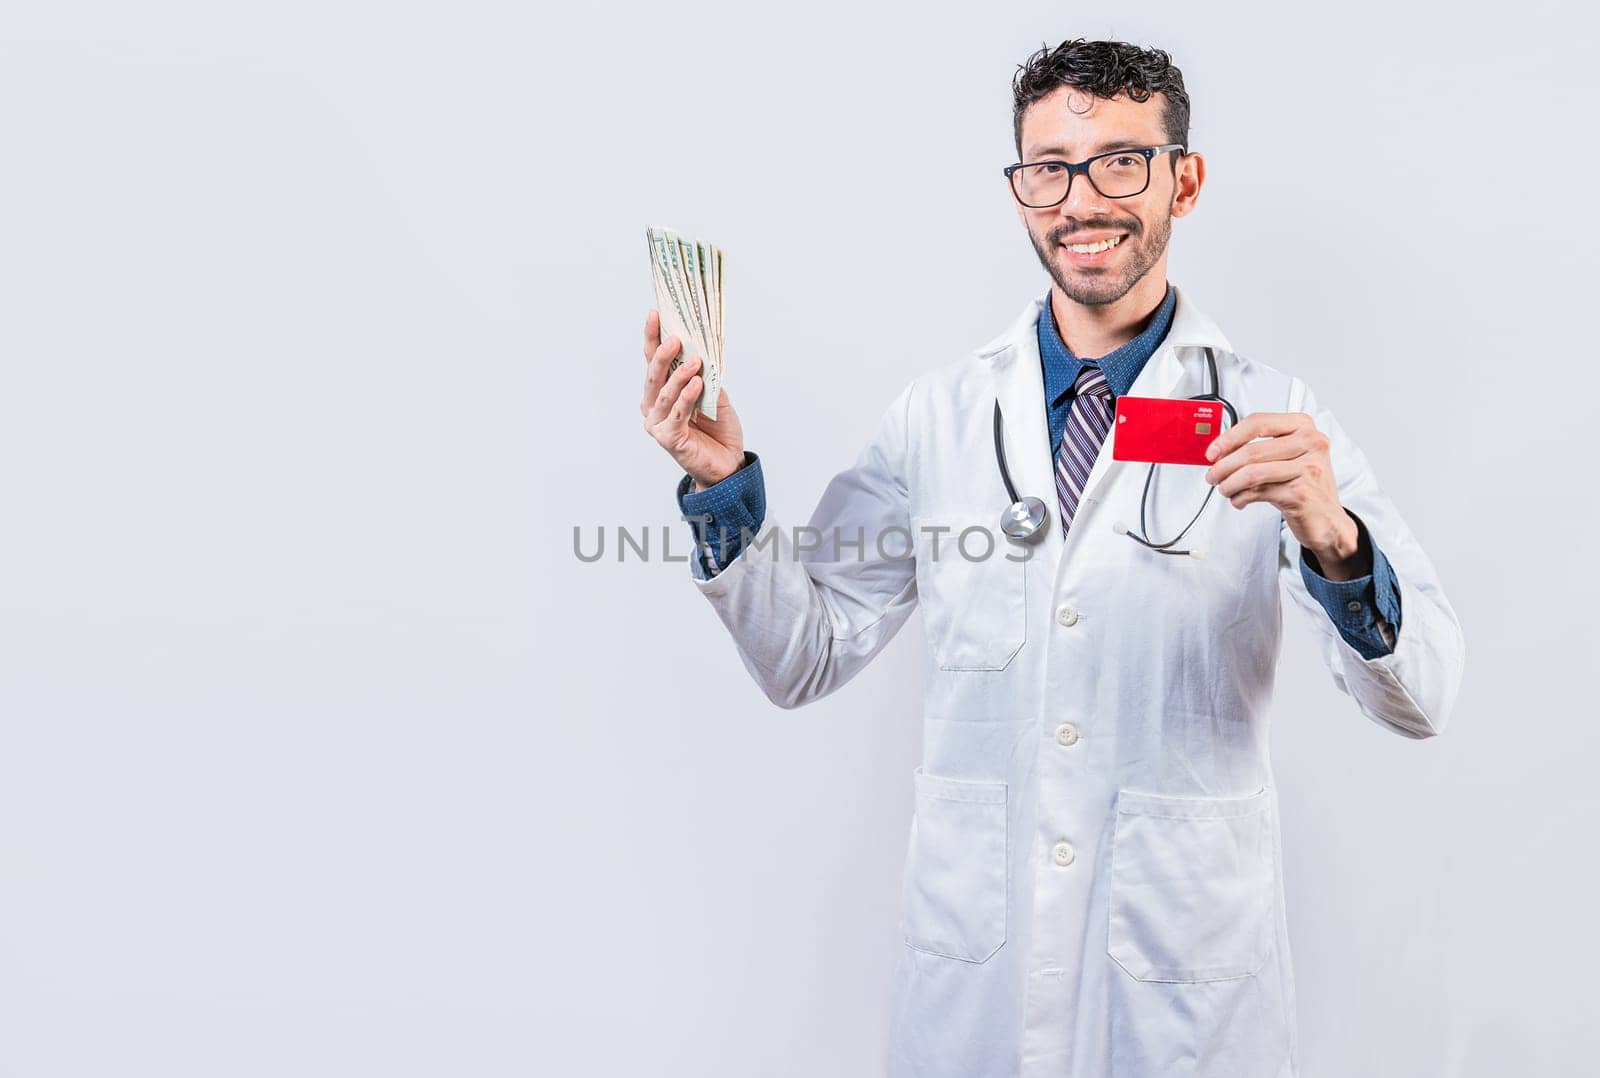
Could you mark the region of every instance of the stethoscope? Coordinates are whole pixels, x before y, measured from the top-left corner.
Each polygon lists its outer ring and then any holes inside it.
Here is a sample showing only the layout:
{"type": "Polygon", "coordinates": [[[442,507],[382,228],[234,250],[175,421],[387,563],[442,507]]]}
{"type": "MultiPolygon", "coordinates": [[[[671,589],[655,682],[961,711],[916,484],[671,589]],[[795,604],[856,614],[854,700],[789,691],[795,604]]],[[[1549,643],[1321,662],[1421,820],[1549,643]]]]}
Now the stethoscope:
{"type": "MultiPolygon", "coordinates": [[[[999,399],[995,400],[993,427],[996,456],[1003,483],[1012,503],[1001,513],[1001,532],[1012,540],[1025,543],[1035,541],[1042,536],[1049,516],[1045,503],[1035,496],[1019,497],[1008,470],[1003,443],[1003,423],[999,399]]],[[[1146,522],[1146,507],[1150,488],[1157,464],[1151,463],[1141,497],[1139,534],[1135,534],[1119,521],[1114,529],[1155,552],[1164,554],[1200,556],[1197,551],[1174,548],[1200,517],[1216,488],[1211,486],[1195,515],[1173,539],[1158,543],[1149,538],[1146,522]]],[[[1212,349],[1207,347],[1205,351],[1210,380],[1211,391],[1187,398],[1191,400],[1213,400],[1222,404],[1231,425],[1238,423],[1234,406],[1219,394],[1219,379],[1212,349]]]]}

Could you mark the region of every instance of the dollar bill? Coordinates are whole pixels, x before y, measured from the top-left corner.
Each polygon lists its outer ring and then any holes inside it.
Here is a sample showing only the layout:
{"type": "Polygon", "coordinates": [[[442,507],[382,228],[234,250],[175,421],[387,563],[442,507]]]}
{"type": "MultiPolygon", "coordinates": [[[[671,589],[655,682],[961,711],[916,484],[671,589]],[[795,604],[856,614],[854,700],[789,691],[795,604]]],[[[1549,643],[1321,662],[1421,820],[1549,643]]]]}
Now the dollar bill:
{"type": "Polygon", "coordinates": [[[723,345],[724,305],[721,250],[708,242],[693,240],[669,228],[650,226],[646,228],[662,339],[675,335],[682,341],[682,347],[671,364],[672,371],[690,356],[701,357],[702,390],[696,406],[708,419],[715,420],[717,399],[723,383],[723,345]]]}

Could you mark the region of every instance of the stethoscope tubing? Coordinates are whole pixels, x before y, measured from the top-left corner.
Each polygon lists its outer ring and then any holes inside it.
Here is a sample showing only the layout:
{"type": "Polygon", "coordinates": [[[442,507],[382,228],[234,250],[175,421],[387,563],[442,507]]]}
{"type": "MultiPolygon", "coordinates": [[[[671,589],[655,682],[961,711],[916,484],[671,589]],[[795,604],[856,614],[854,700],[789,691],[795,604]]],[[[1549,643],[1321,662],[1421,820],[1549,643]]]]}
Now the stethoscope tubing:
{"type": "MultiPolygon", "coordinates": [[[[1004,449],[1002,409],[996,397],[993,415],[993,434],[996,458],[1004,487],[1012,502],[1001,515],[1001,531],[1009,537],[1021,541],[1030,541],[1041,536],[1050,513],[1039,498],[1019,496],[1010,474],[1004,449]]],[[[1157,464],[1151,463],[1141,495],[1139,535],[1119,526],[1121,533],[1156,553],[1175,555],[1195,555],[1194,550],[1174,548],[1200,518],[1216,489],[1214,485],[1210,488],[1195,515],[1173,539],[1158,543],[1148,537],[1147,516],[1148,495],[1157,464]]],[[[1220,381],[1212,348],[1206,346],[1205,351],[1211,389],[1207,392],[1186,399],[1199,401],[1216,401],[1224,407],[1230,426],[1238,423],[1237,411],[1229,401],[1220,395],[1220,381]]]]}

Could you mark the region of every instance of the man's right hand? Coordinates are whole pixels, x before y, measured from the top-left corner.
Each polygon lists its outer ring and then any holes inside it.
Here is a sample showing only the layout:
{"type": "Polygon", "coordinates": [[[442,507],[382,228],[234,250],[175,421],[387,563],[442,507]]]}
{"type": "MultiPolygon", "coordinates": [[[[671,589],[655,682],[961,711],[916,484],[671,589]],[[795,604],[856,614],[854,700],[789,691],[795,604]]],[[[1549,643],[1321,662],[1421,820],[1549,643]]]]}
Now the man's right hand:
{"type": "Polygon", "coordinates": [[[744,462],[743,430],[725,389],[719,390],[716,420],[710,420],[695,407],[702,390],[701,357],[691,356],[669,375],[669,365],[683,344],[675,335],[661,341],[659,310],[651,309],[646,318],[644,352],[647,363],[641,407],[644,428],[694,481],[694,490],[703,490],[735,472],[744,462]]]}

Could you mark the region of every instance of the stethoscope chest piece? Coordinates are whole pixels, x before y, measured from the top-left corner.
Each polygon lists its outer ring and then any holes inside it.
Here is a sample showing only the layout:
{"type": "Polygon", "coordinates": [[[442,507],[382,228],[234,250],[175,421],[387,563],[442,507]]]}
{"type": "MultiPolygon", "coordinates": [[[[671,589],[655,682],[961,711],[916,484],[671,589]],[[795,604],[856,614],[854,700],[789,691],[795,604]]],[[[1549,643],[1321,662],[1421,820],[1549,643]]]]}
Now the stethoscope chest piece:
{"type": "Polygon", "coordinates": [[[1004,486],[1012,502],[1002,513],[1000,531],[1010,539],[1017,542],[1031,542],[1042,536],[1048,516],[1047,508],[1041,499],[1031,496],[1019,497],[1009,474],[1004,453],[1001,409],[997,398],[993,416],[993,428],[996,457],[1004,486]]]}
{"type": "Polygon", "coordinates": [[[1047,510],[1042,500],[1032,496],[1027,496],[1011,503],[1002,513],[1000,529],[1008,538],[1018,542],[1029,542],[1041,537],[1047,518],[1047,510]]]}

